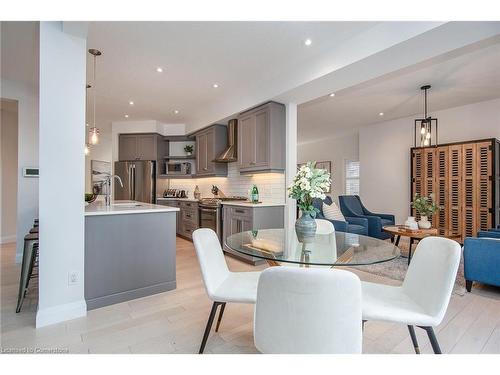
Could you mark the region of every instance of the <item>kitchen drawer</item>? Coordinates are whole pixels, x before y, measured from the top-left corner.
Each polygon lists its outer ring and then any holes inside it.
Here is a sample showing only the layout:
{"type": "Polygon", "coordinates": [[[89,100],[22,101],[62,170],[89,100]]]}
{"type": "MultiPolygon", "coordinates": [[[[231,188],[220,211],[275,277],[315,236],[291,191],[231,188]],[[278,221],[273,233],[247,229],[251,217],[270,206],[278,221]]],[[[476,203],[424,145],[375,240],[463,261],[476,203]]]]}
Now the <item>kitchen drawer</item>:
{"type": "Polygon", "coordinates": [[[190,222],[184,221],[183,221],[181,225],[181,231],[179,234],[190,239],[192,239],[192,233],[197,229],[197,225],[194,224],[190,222]]]}
{"type": "Polygon", "coordinates": [[[193,225],[197,227],[198,225],[198,210],[182,209],[181,213],[182,217],[182,221],[185,222],[191,223],[193,225]]]}
{"type": "Polygon", "coordinates": [[[198,208],[198,203],[196,202],[182,201],[177,202],[179,203],[182,208],[197,210],[198,208]]]}
{"type": "Polygon", "coordinates": [[[243,217],[251,219],[253,215],[253,208],[247,207],[231,206],[229,209],[230,216],[234,216],[243,217]]]}

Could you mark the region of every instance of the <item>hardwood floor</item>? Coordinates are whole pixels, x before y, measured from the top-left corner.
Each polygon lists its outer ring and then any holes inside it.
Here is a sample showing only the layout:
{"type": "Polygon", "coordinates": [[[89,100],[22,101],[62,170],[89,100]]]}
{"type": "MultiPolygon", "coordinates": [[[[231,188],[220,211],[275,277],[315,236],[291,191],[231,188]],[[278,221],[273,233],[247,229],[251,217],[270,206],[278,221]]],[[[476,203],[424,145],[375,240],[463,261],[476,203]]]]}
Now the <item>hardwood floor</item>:
{"type": "MultiPolygon", "coordinates": [[[[1,310],[0,345],[3,351],[11,348],[44,349],[57,349],[74,353],[197,353],[211,305],[205,293],[196,257],[192,243],[181,239],[177,239],[177,276],[178,286],[176,290],[90,311],[86,317],[35,330],[36,296],[36,282],[32,287],[19,314],[15,314],[19,276],[19,265],[15,264],[15,243],[0,246],[1,264],[1,310]]],[[[500,288],[480,287],[462,296],[453,294],[444,322],[435,330],[444,353],[500,353],[500,288]]],[[[253,344],[252,325],[253,305],[228,304],[218,333],[212,332],[207,343],[205,353],[257,353],[253,344]]],[[[406,326],[377,322],[367,322],[364,331],[363,353],[414,353],[406,326]]],[[[255,268],[227,256],[230,269],[236,271],[256,270],[255,268]]],[[[363,279],[397,285],[397,281],[354,270],[363,279]]],[[[422,353],[431,353],[432,349],[423,330],[416,329],[422,353]]]]}

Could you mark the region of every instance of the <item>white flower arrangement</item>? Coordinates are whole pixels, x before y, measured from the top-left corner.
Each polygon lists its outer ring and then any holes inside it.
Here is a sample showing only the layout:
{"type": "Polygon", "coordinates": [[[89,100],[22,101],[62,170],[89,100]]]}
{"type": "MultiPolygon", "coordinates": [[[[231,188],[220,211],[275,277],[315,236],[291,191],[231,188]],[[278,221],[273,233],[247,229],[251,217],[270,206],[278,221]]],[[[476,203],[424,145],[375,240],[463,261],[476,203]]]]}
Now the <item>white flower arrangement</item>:
{"type": "Polygon", "coordinates": [[[309,214],[313,217],[315,217],[317,213],[317,209],[312,204],[314,198],[326,199],[325,193],[329,190],[331,184],[330,173],[324,169],[319,169],[315,168],[316,162],[309,162],[306,164],[301,166],[298,170],[298,172],[294,178],[293,182],[288,188],[288,196],[297,200],[297,205],[304,214],[309,214]]]}

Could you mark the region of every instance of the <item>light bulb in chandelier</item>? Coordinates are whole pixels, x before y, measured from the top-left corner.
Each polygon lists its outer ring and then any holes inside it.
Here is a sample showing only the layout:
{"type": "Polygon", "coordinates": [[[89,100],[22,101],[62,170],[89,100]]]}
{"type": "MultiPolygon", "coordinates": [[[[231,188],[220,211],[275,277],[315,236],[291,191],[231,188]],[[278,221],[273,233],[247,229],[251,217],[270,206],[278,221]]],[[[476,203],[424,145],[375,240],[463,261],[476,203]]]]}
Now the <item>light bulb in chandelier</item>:
{"type": "Polygon", "coordinates": [[[90,151],[90,148],[88,144],[85,144],[84,153],[85,155],[89,155],[90,151]]]}
{"type": "Polygon", "coordinates": [[[96,145],[97,144],[99,140],[98,135],[99,137],[99,131],[96,127],[92,127],[90,130],[90,142],[92,145],[96,145]]]}
{"type": "Polygon", "coordinates": [[[431,137],[431,133],[429,132],[427,132],[426,137],[426,139],[430,139],[431,137]]]}
{"type": "Polygon", "coordinates": [[[423,125],[421,128],[421,135],[424,135],[426,133],[426,129],[423,125]]]}
{"type": "Polygon", "coordinates": [[[429,144],[429,139],[425,139],[424,144],[424,146],[428,146],[429,144]]]}

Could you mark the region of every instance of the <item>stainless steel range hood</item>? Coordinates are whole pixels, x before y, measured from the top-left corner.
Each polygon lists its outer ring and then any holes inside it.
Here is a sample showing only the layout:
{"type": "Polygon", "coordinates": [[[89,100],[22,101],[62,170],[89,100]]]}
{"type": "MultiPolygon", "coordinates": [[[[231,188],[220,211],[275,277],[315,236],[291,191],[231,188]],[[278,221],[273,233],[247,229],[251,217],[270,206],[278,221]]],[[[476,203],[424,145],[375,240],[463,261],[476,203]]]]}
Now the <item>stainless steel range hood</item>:
{"type": "Polygon", "coordinates": [[[223,162],[228,163],[237,161],[237,126],[238,122],[236,118],[231,120],[229,120],[227,128],[228,143],[228,147],[214,160],[217,162],[223,162]]]}

